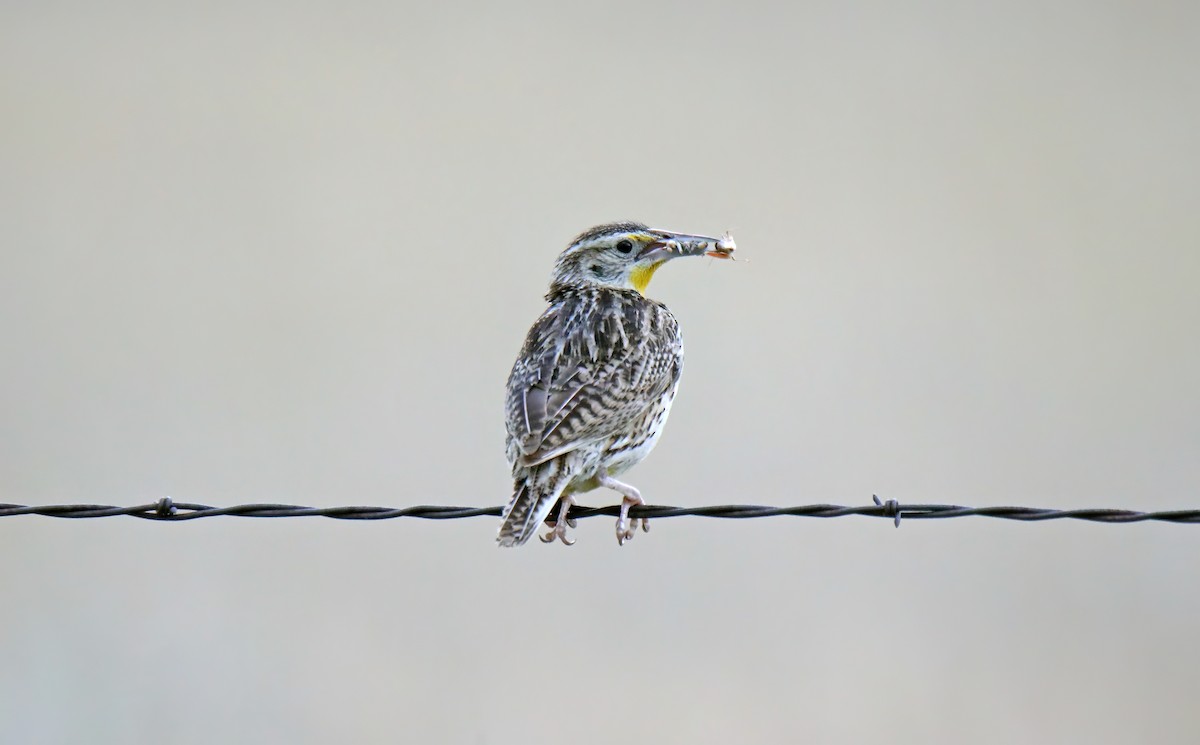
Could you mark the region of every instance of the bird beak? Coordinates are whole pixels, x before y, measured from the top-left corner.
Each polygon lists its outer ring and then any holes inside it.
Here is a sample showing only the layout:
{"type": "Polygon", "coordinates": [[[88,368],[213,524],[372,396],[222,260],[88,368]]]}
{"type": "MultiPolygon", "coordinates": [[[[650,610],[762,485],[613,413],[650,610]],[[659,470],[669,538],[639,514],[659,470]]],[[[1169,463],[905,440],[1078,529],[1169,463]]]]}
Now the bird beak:
{"type": "Polygon", "coordinates": [[[657,230],[649,231],[656,239],[645,246],[638,257],[639,263],[664,261],[672,258],[707,255],[717,258],[730,258],[735,248],[735,244],[729,232],[719,238],[657,230]]]}

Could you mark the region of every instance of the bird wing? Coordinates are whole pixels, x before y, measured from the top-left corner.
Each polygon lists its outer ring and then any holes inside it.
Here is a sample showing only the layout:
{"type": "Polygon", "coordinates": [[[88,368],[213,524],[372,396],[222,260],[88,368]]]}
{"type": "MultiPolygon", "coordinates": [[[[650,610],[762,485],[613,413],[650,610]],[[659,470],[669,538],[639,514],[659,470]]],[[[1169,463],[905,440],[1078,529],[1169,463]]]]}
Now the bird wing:
{"type": "Polygon", "coordinates": [[[591,316],[581,316],[569,303],[550,308],[532,327],[510,377],[508,388],[508,435],[517,448],[514,459],[526,466],[536,465],[591,441],[607,438],[629,426],[643,411],[675,385],[681,371],[682,358],[675,320],[662,308],[663,323],[647,325],[639,314],[659,310],[655,308],[612,308],[606,313],[596,309],[591,316]],[[637,333],[651,327],[656,333],[637,333]]]}

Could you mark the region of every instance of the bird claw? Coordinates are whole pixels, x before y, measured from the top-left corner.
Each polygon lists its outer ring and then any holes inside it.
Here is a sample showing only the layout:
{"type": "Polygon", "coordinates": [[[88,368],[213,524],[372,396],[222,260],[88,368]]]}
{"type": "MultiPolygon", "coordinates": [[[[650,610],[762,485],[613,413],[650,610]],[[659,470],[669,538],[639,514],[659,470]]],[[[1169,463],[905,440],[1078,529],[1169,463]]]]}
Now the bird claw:
{"type": "Polygon", "coordinates": [[[619,545],[624,545],[625,542],[632,540],[636,533],[639,523],[643,532],[649,532],[648,518],[631,518],[627,523],[619,518],[616,527],[617,538],[619,545]]]}
{"type": "Polygon", "coordinates": [[[567,529],[575,527],[572,524],[574,520],[558,521],[545,536],[538,536],[543,543],[552,543],[556,540],[560,540],[565,545],[569,546],[574,545],[575,541],[567,536],[567,529]]]}
{"type": "Polygon", "coordinates": [[[648,518],[640,517],[629,518],[629,509],[635,505],[644,505],[644,501],[640,499],[632,499],[626,496],[622,502],[621,512],[616,523],[616,533],[618,544],[623,546],[625,542],[632,540],[640,523],[643,532],[649,532],[648,518]]]}
{"type": "Polygon", "coordinates": [[[561,497],[559,511],[549,533],[544,536],[538,536],[543,543],[553,543],[556,539],[568,546],[574,545],[575,540],[567,537],[567,530],[576,528],[576,519],[568,517],[569,510],[575,503],[571,497],[561,497]]]}

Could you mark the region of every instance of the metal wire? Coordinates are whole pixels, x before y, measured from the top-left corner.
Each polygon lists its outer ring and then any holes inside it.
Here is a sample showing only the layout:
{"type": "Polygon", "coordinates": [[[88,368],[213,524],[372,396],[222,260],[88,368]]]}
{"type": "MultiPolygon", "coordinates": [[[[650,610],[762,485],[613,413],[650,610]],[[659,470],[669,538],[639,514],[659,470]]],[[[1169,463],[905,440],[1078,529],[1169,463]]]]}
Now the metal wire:
{"type": "MultiPolygon", "coordinates": [[[[858,507],[827,504],[816,504],[788,507],[749,505],[721,505],[694,507],[681,507],[649,505],[630,509],[631,517],[660,518],[689,516],[734,519],[764,518],[782,516],[832,518],[854,515],[892,519],[898,528],[902,519],[937,519],[961,517],[985,517],[1028,522],[1062,519],[1121,524],[1150,521],[1200,524],[1200,509],[1147,512],[1111,508],[1058,509],[1006,506],[972,508],[958,505],[934,504],[901,504],[894,500],[882,501],[874,495],[874,503],[858,507]]],[[[501,516],[502,507],[476,507],[421,505],[403,508],[371,506],[339,506],[322,508],[284,504],[246,504],[220,508],[199,504],[173,501],[169,496],[154,503],[127,507],[82,504],[35,506],[0,504],[0,517],[31,515],[73,519],[127,516],[156,521],[181,521],[220,516],[257,517],[323,517],[344,520],[380,520],[406,517],[437,520],[501,516]]],[[[569,519],[619,515],[620,506],[571,507],[569,519]]]]}

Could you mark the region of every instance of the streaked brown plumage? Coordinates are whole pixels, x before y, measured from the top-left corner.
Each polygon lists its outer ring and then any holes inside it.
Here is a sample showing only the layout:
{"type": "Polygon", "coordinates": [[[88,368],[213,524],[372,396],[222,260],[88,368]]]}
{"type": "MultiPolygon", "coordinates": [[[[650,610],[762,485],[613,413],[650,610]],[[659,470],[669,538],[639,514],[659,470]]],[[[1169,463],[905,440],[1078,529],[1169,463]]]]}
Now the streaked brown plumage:
{"type": "Polygon", "coordinates": [[[500,545],[522,545],[533,535],[560,497],[563,507],[548,540],[560,539],[569,544],[564,516],[575,495],[604,485],[623,494],[622,513],[616,524],[619,543],[632,538],[638,520],[628,521],[628,508],[643,501],[636,489],[613,478],[645,458],[660,436],[678,386],[683,362],[683,347],[677,321],[665,305],[642,294],[653,272],[670,258],[706,254],[727,257],[733,249],[732,240],[652,230],[638,223],[616,223],[597,227],[578,236],[558,258],[546,298],[550,305],[530,330],[508,380],[506,415],[508,457],[516,484],[498,535],[500,545]]]}

